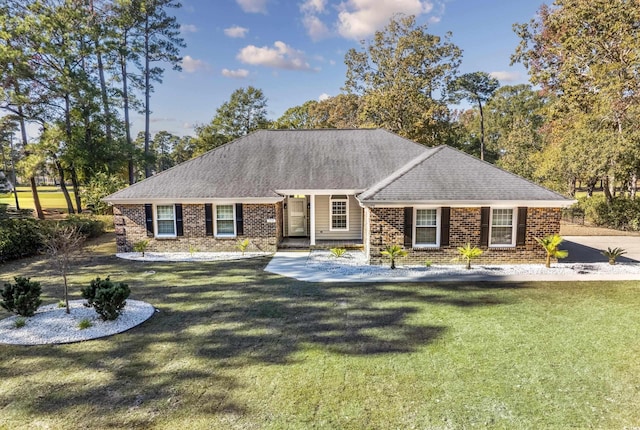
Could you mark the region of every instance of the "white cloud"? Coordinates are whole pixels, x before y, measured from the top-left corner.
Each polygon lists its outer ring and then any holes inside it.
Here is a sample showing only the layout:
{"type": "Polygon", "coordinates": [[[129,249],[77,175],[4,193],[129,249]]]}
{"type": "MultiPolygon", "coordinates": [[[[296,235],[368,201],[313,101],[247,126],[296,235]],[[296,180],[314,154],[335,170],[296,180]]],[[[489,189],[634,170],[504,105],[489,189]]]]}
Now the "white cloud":
{"type": "Polygon", "coordinates": [[[274,48],[266,47],[257,47],[253,45],[247,46],[240,51],[236,58],[243,63],[247,64],[264,66],[278,69],[295,70],[311,70],[311,67],[305,58],[304,52],[295,49],[289,46],[285,43],[281,41],[275,41],[274,48]]]}
{"type": "Polygon", "coordinates": [[[180,29],[181,33],[196,33],[198,30],[196,26],[191,24],[184,24],[180,26],[180,29]]]}
{"type": "Polygon", "coordinates": [[[236,0],[236,1],[243,11],[249,13],[266,13],[267,11],[266,6],[267,0],[236,0]]]}
{"type": "Polygon", "coordinates": [[[249,73],[249,71],[245,69],[230,70],[225,68],[221,72],[223,76],[231,78],[242,79],[248,77],[249,73]]]}
{"type": "Polygon", "coordinates": [[[304,13],[315,14],[324,12],[327,1],[325,0],[305,0],[300,6],[300,10],[304,13]]]}
{"type": "Polygon", "coordinates": [[[429,13],[433,10],[433,3],[429,0],[400,0],[390,1],[368,0],[347,0],[340,5],[337,26],[338,33],[343,37],[357,40],[371,35],[376,31],[382,29],[395,14],[415,15],[418,16],[429,13]]]}
{"type": "Polygon", "coordinates": [[[303,17],[302,22],[312,40],[316,41],[327,37],[331,34],[328,28],[320,19],[320,18],[314,15],[307,15],[303,17]]]}
{"type": "Polygon", "coordinates": [[[184,71],[188,73],[193,73],[204,70],[207,70],[211,67],[207,63],[199,59],[195,59],[188,55],[186,55],[182,60],[181,64],[184,71]]]}
{"type": "Polygon", "coordinates": [[[229,37],[234,38],[244,38],[250,29],[238,26],[234,26],[224,29],[224,34],[229,37]]]}
{"type": "Polygon", "coordinates": [[[330,95],[326,93],[322,93],[318,98],[318,101],[323,101],[328,99],[332,97],[330,95]]]}
{"type": "Polygon", "coordinates": [[[488,73],[490,76],[500,81],[507,82],[515,82],[520,80],[521,78],[521,74],[517,72],[501,71],[496,71],[488,73]]]}
{"type": "Polygon", "coordinates": [[[334,60],[329,60],[329,64],[331,65],[335,65],[336,63],[336,61],[334,60]]]}

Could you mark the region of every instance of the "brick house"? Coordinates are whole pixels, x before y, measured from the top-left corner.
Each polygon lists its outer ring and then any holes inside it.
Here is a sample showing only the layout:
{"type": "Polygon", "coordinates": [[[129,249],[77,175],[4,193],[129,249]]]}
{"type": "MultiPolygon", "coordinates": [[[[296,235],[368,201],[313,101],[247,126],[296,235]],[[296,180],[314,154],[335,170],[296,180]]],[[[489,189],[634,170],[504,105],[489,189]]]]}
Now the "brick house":
{"type": "Polygon", "coordinates": [[[201,251],[235,251],[238,240],[248,238],[253,250],[274,251],[287,238],[307,238],[311,247],[347,242],[361,244],[372,265],[383,261],[380,252],[389,244],[399,244],[410,252],[405,262],[450,262],[457,254],[456,248],[469,242],[484,249],[480,262],[520,262],[543,261],[544,253],[534,239],[559,232],[561,208],[572,204],[572,200],[447,146],[428,148],[381,129],[352,130],[261,130],[222,146],[115,193],[105,198],[114,208],[118,252],[131,251],[134,243],[144,239],[149,240],[149,251],[188,251],[192,246],[201,251]]]}

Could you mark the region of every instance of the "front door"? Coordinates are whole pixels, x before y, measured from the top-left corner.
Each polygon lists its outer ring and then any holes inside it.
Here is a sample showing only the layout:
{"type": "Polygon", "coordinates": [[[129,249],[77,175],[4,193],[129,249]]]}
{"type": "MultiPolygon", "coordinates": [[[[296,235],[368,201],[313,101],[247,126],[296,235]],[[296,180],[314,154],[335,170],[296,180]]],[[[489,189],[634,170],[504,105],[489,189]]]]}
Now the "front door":
{"type": "Polygon", "coordinates": [[[303,237],[308,235],[307,230],[307,219],[306,198],[302,197],[303,198],[288,198],[288,236],[293,237],[303,237]]]}

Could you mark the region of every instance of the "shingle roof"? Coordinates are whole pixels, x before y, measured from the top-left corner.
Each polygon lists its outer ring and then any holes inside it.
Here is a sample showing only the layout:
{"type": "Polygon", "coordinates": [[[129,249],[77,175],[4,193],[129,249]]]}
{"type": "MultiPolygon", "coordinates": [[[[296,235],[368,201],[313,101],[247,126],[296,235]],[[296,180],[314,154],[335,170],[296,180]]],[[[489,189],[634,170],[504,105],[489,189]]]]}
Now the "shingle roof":
{"type": "Polygon", "coordinates": [[[289,189],[322,189],[363,190],[394,172],[399,167],[425,152],[425,147],[382,129],[324,130],[260,130],[215,149],[117,192],[105,198],[106,201],[118,201],[148,199],[183,199],[280,197],[274,190],[289,189]]]}
{"type": "Polygon", "coordinates": [[[391,203],[396,202],[432,202],[454,201],[458,202],[489,201],[538,201],[572,202],[561,195],[460,151],[447,146],[440,146],[425,152],[400,168],[359,195],[359,200],[365,203],[380,201],[391,203]]]}

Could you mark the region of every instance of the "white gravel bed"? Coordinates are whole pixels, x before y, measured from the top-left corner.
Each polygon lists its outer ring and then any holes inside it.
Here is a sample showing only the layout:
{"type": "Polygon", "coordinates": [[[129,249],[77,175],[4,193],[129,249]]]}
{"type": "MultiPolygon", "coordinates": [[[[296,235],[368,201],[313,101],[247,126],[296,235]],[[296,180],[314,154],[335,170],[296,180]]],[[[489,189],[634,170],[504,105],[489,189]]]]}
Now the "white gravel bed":
{"type": "Polygon", "coordinates": [[[70,314],[66,314],[66,308],[59,308],[57,304],[41,306],[34,316],[25,318],[27,324],[20,328],[15,328],[15,322],[20,316],[13,316],[0,320],[0,343],[19,345],[36,345],[70,343],[99,338],[123,332],[144,322],[154,314],[155,308],[148,303],[136,300],[127,300],[122,313],[115,321],[103,321],[94,309],[83,306],[84,300],[71,300],[70,305],[70,314]],[[78,324],[84,319],[89,319],[93,325],[85,329],[79,329],[78,324]]]}
{"type": "Polygon", "coordinates": [[[170,262],[203,261],[215,261],[234,260],[252,258],[271,255],[274,253],[266,252],[245,252],[244,255],[240,252],[196,252],[192,253],[186,252],[145,252],[143,257],[141,252],[130,252],[126,253],[117,253],[116,256],[123,259],[139,261],[170,262]]]}
{"type": "Polygon", "coordinates": [[[341,257],[334,257],[329,251],[315,250],[310,253],[305,266],[310,270],[326,272],[334,276],[352,276],[365,278],[383,276],[405,278],[420,278],[426,276],[453,276],[462,275],[495,276],[524,275],[553,275],[614,274],[640,274],[640,263],[617,263],[611,266],[608,262],[596,263],[553,263],[550,269],[541,264],[491,265],[472,263],[472,268],[467,270],[464,263],[440,264],[434,264],[430,266],[402,265],[402,257],[396,260],[396,270],[391,270],[388,265],[382,266],[367,265],[364,253],[360,251],[349,251],[341,257]]]}

